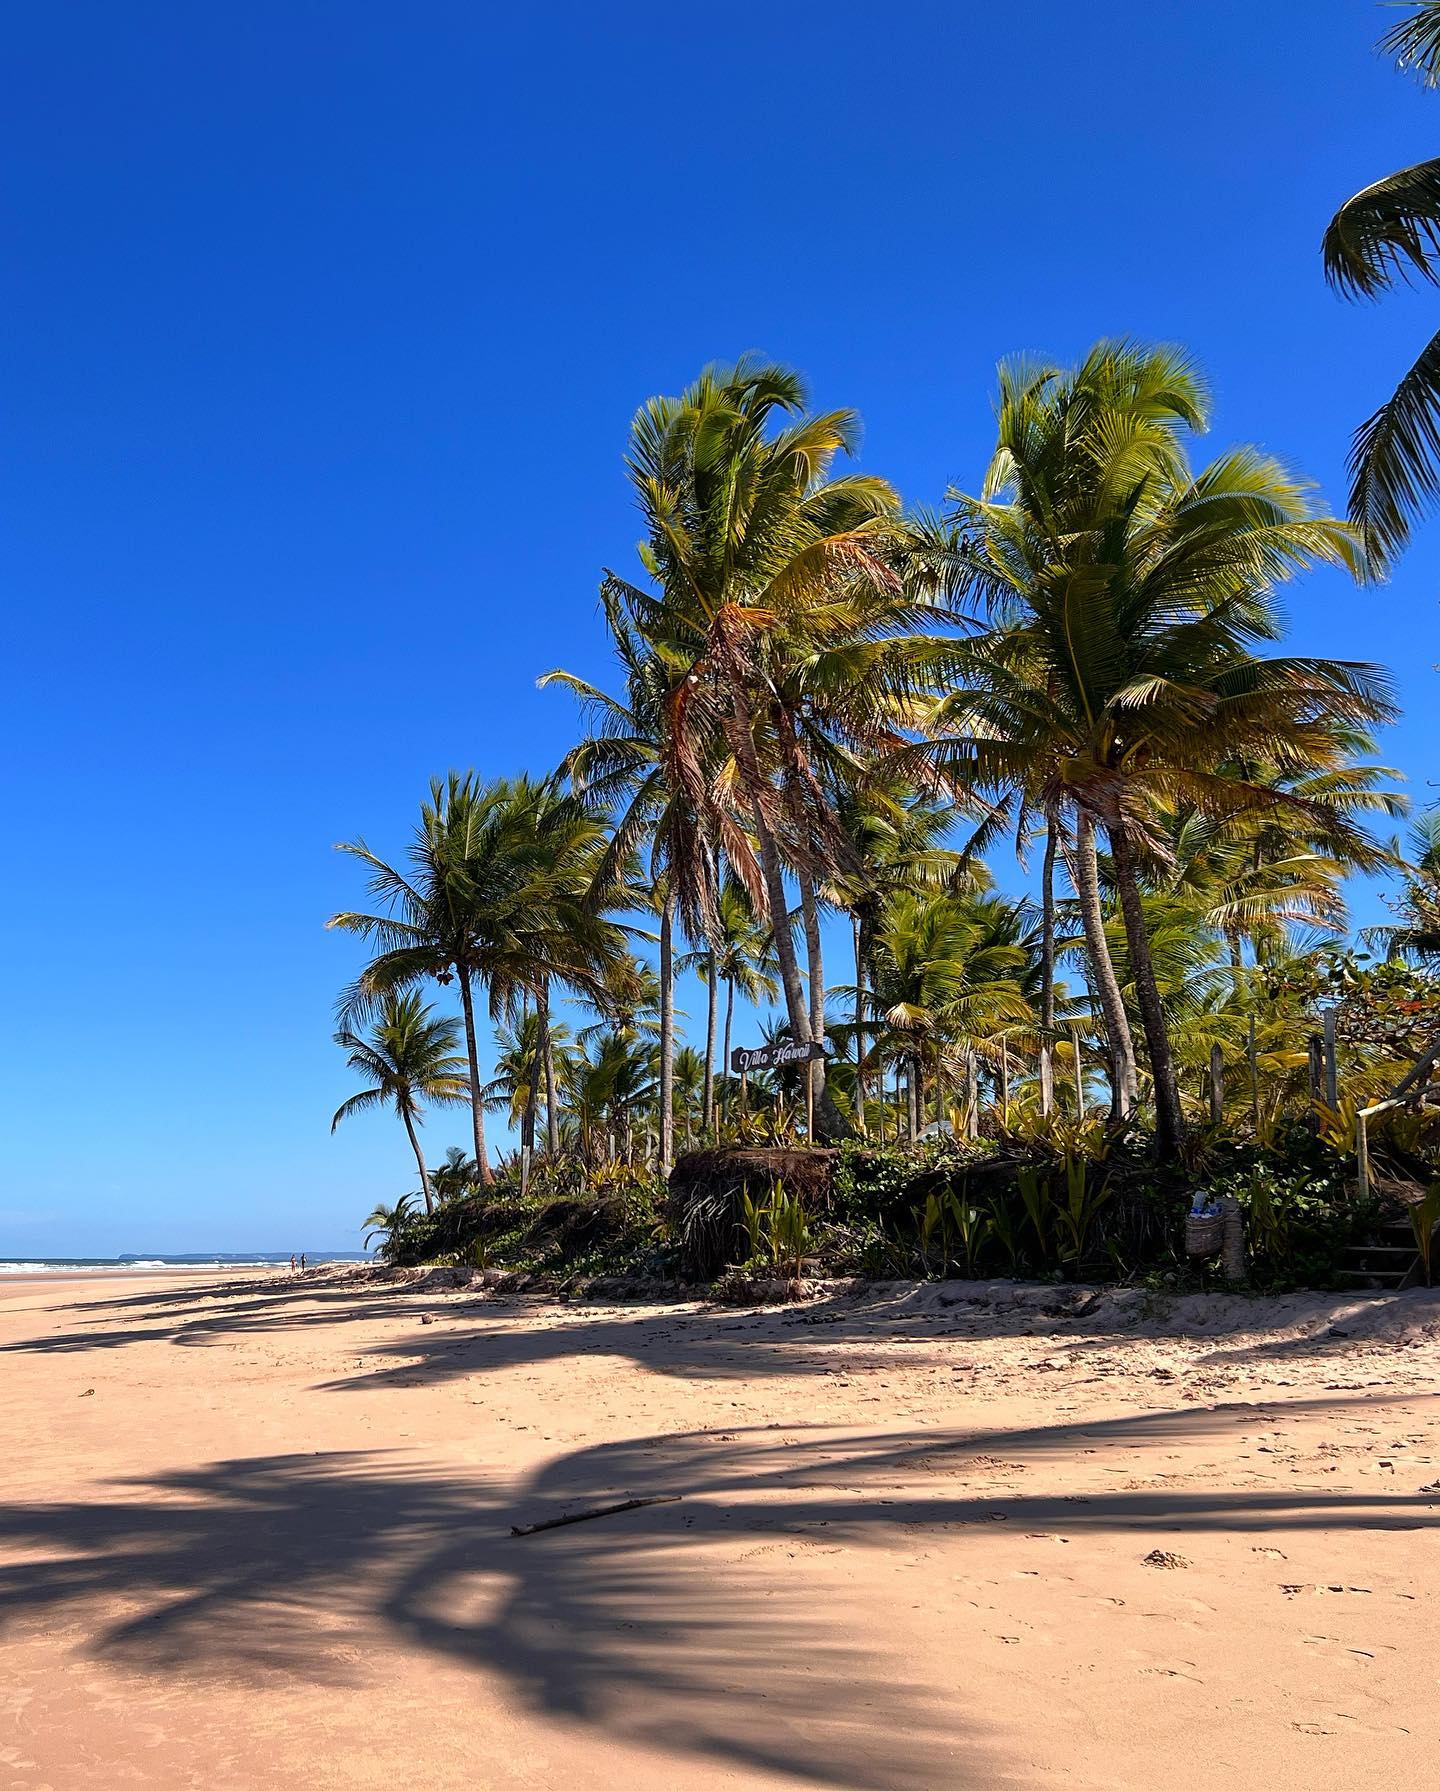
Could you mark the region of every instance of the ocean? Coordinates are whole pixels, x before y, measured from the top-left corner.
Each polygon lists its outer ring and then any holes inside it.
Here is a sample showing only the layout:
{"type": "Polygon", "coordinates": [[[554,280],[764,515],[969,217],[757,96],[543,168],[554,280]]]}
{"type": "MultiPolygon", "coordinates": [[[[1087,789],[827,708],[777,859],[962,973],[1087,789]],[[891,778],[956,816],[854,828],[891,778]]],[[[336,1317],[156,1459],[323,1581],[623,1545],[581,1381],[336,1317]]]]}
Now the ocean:
{"type": "MultiPolygon", "coordinates": [[[[147,1254],[129,1254],[107,1258],[67,1256],[32,1258],[0,1258],[0,1276],[54,1273],[107,1273],[191,1268],[204,1269],[258,1268],[289,1264],[291,1252],[286,1252],[147,1254]]],[[[309,1265],[367,1261],[371,1258],[364,1252],[337,1252],[306,1252],[309,1265]]]]}

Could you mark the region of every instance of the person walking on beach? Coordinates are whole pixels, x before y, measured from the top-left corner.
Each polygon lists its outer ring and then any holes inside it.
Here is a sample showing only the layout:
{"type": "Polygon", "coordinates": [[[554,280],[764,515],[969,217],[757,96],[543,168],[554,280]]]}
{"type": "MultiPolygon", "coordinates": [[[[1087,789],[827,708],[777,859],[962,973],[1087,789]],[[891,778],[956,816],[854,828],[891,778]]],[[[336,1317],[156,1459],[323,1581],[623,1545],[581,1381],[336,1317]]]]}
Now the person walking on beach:
{"type": "Polygon", "coordinates": [[[306,1253],[302,1253],[300,1257],[300,1269],[303,1273],[307,1267],[306,1253]]]}
{"type": "Polygon", "coordinates": [[[297,1268],[297,1258],[293,1252],[290,1258],[290,1267],[293,1273],[297,1268]]]}

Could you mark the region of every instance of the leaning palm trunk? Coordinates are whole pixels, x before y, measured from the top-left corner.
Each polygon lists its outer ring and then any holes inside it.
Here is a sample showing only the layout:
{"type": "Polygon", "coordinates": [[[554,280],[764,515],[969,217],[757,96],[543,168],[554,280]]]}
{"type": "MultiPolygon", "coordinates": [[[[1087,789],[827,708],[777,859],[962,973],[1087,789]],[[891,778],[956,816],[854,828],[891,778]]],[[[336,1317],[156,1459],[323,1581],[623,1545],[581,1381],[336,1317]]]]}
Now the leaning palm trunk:
{"type": "Polygon", "coordinates": [[[734,978],[726,977],[726,1002],[723,1032],[722,1065],[722,1076],[726,1079],[724,1084],[725,1092],[722,1117],[723,1121],[728,1122],[729,1112],[729,1094],[731,1071],[731,1047],[732,1025],[735,995],[734,978]]]}
{"type": "Polygon", "coordinates": [[[673,954],[673,900],[667,889],[662,906],[659,948],[660,1004],[659,1166],[661,1179],[668,1178],[672,1166],[674,1122],[673,1105],[674,1070],[674,977],[673,954]]]}
{"type": "Polygon", "coordinates": [[[493,1179],[487,1156],[484,1128],[482,1088],[479,1071],[478,1053],[469,970],[460,966],[458,974],[469,1070],[474,1154],[482,1184],[489,1186],[493,1179]]]}
{"type": "Polygon", "coordinates": [[[725,667],[733,719],[733,744],[747,790],[765,896],[792,1036],[801,1044],[812,1042],[803,983],[790,927],[782,867],[775,838],[765,813],[763,792],[769,787],[762,773],[754,741],[753,711],[743,677],[732,662],[725,667]]]}
{"type": "Polygon", "coordinates": [[[547,1154],[553,1160],[558,1157],[560,1145],[559,1116],[557,1100],[555,1054],[549,1016],[549,990],[547,982],[542,988],[538,1009],[540,1021],[545,1083],[547,1146],[547,1154]]]}
{"type": "Polygon", "coordinates": [[[865,1010],[866,998],[865,979],[866,943],[863,911],[857,909],[853,917],[853,928],[855,963],[855,1006],[854,1010],[856,1093],[855,1105],[857,1124],[862,1135],[868,1131],[866,1114],[867,1094],[865,1063],[865,1010]]]}
{"type": "Polygon", "coordinates": [[[433,1214],[434,1206],[432,1190],[425,1158],[408,1107],[402,1106],[400,1110],[411,1145],[416,1158],[427,1215],[433,1214]]]}
{"type": "Polygon", "coordinates": [[[1107,826],[1136,995],[1144,1028],[1155,1091],[1157,1145],[1163,1159],[1173,1154],[1181,1143],[1183,1124],[1173,1056],[1153,964],[1148,930],[1140,894],[1133,849],[1122,818],[1107,826]]]}
{"type": "Polygon", "coordinates": [[[1047,818],[1045,853],[1042,868],[1041,999],[1041,1034],[1039,1058],[1039,1076],[1042,1115],[1049,1116],[1054,1104],[1053,1041],[1055,1021],[1055,924],[1054,869],[1058,842],[1056,818],[1052,812],[1047,818]]]}
{"type": "Polygon", "coordinates": [[[1100,893],[1093,817],[1083,809],[1079,813],[1076,832],[1076,885],[1083,928],[1114,1066],[1117,1116],[1128,1117],[1138,1102],[1138,1083],[1133,1042],[1122,994],[1105,935],[1100,893]]]}
{"type": "Polygon", "coordinates": [[[543,1056],[541,1041],[545,1028],[543,1001],[542,996],[537,999],[537,1036],[531,1064],[522,1122],[522,1195],[527,1194],[534,1155],[536,1109],[538,1105],[543,1056]]]}
{"type": "MultiPolygon", "coordinates": [[[[790,926],[782,872],[776,843],[757,806],[753,812],[767,905],[792,1037],[805,1046],[815,1041],[805,987],[790,926]]],[[[851,1133],[823,1082],[816,1103],[817,1134],[825,1140],[843,1139],[851,1133]]]]}
{"type": "Polygon", "coordinates": [[[788,917],[788,908],[779,856],[774,839],[757,806],[753,814],[766,897],[767,917],[770,922],[791,1033],[798,1043],[808,1044],[812,1042],[806,993],[788,917]]]}
{"type": "Polygon", "coordinates": [[[715,1113],[714,1094],[715,1054],[718,996],[715,953],[712,947],[706,954],[707,1020],[701,1119],[701,1132],[708,1136],[713,1132],[715,1113]]]}
{"type": "MultiPolygon", "coordinates": [[[[825,1015],[825,985],[818,908],[813,877],[803,870],[799,876],[803,922],[806,940],[809,994],[808,1016],[812,1040],[823,1047],[826,1038],[825,1015]]],[[[825,1058],[821,1057],[810,1062],[807,1067],[813,1111],[818,1115],[827,1095],[825,1058]]]]}

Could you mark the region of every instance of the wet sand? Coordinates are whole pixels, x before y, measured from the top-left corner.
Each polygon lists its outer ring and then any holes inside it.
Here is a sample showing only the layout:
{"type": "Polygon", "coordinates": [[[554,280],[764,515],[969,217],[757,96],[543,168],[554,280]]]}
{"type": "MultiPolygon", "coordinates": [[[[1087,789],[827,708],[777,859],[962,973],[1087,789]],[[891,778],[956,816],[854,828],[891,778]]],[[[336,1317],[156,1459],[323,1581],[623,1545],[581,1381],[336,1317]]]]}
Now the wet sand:
{"type": "Polygon", "coordinates": [[[1094,1304],[1052,1291],[890,1288],[771,1312],[525,1303],[324,1271],[298,1285],[286,1272],[239,1281],[214,1274],[0,1285],[0,1791],[387,1787],[663,1791],[809,1786],[864,1791],[1031,1787],[1338,1791],[1426,1783],[1433,1770],[1440,1600],[1431,1567],[1440,1517],[1440,1299],[1424,1293],[1389,1300],[1094,1304]],[[510,1527],[631,1497],[681,1499],[516,1539],[510,1527]]]}

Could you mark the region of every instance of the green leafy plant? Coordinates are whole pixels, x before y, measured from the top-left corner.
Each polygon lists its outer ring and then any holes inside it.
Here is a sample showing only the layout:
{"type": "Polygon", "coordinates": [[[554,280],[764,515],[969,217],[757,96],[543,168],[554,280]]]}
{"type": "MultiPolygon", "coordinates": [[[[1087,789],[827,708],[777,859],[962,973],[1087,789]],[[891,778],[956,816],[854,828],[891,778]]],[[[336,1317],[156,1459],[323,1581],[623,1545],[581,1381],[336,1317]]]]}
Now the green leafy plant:
{"type": "Polygon", "coordinates": [[[1111,1198],[1112,1188],[1108,1178],[1095,1178],[1085,1160],[1078,1156],[1067,1156],[1065,1160],[1066,1194],[1064,1203],[1056,1203],[1055,1219],[1062,1241],[1060,1253],[1062,1260],[1077,1270],[1086,1254],[1096,1217],[1111,1198]]]}
{"type": "Polygon", "coordinates": [[[1432,1262],[1436,1229],[1440,1222],[1440,1181],[1432,1183],[1423,1199],[1409,1209],[1409,1216],[1416,1243],[1422,1262],[1427,1286],[1432,1285],[1432,1262]]]}
{"type": "Polygon", "coordinates": [[[1047,1261],[1051,1255],[1055,1205],[1048,1178],[1035,1165],[1021,1165],[1016,1172],[1016,1180],[1025,1214],[1035,1238],[1041,1261],[1047,1261]]]}
{"type": "Polygon", "coordinates": [[[933,1190],[928,1196],[923,1207],[917,1209],[917,1228],[920,1238],[921,1252],[927,1273],[932,1271],[931,1256],[938,1240],[940,1251],[942,1275],[948,1269],[950,1217],[946,1196],[933,1190]]]}
{"type": "Polygon", "coordinates": [[[800,1197],[795,1194],[784,1194],[778,1181],[771,1193],[768,1227],[772,1256],[775,1265],[793,1281],[798,1281],[802,1274],[804,1259],[812,1244],[812,1236],[800,1197]]]}
{"type": "Polygon", "coordinates": [[[747,1190],[742,1196],[741,1217],[747,1241],[746,1261],[754,1260],[760,1256],[764,1245],[766,1233],[766,1210],[764,1205],[753,1200],[747,1190]]]}
{"type": "Polygon", "coordinates": [[[979,1255],[993,1230],[993,1219],[979,1207],[959,1197],[952,1191],[947,1196],[949,1218],[962,1252],[967,1276],[974,1276],[979,1255]]]}

